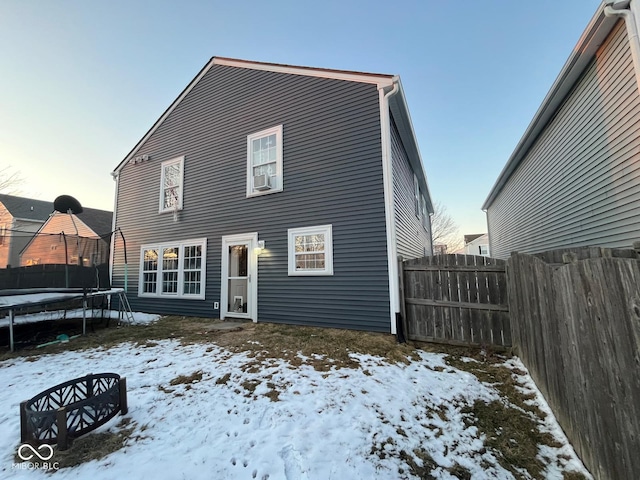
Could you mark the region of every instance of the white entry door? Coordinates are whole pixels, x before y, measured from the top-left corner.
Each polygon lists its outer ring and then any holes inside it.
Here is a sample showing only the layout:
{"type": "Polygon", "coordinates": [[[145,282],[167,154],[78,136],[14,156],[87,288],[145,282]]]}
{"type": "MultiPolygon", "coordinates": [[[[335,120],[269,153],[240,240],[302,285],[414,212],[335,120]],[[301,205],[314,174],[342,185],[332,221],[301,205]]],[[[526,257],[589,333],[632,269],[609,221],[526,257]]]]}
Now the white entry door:
{"type": "Polygon", "coordinates": [[[257,243],[257,233],[222,236],[222,267],[221,290],[221,318],[230,317],[252,319],[255,323],[257,320],[257,256],[253,250],[257,243]]]}

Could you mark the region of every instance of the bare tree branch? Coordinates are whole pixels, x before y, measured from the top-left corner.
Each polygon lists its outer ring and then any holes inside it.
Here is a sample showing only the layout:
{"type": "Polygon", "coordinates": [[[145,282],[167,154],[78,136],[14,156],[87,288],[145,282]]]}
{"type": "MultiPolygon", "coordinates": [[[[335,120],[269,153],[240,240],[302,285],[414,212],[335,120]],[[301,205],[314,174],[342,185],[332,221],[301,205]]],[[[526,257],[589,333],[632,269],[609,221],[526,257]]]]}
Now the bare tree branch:
{"type": "Polygon", "coordinates": [[[21,176],[19,171],[13,171],[9,166],[4,168],[0,169],[0,193],[11,194],[15,194],[20,193],[19,186],[24,183],[24,179],[21,176]]]}
{"type": "Polygon", "coordinates": [[[463,238],[459,231],[459,227],[448,212],[446,208],[439,200],[434,203],[434,213],[431,218],[432,234],[433,244],[436,245],[438,244],[447,246],[446,251],[452,253],[463,248],[464,245],[463,238]]]}

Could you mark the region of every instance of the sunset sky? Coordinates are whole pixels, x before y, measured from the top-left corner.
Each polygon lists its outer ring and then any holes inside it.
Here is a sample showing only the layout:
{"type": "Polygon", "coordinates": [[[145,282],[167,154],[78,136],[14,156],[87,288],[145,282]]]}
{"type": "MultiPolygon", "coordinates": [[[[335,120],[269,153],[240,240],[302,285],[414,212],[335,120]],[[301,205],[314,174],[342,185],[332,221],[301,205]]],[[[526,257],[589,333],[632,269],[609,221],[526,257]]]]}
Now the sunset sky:
{"type": "Polygon", "coordinates": [[[19,195],[50,201],[60,194],[74,195],[84,206],[113,210],[114,182],[109,174],[213,55],[269,62],[401,75],[433,200],[442,202],[459,226],[461,234],[486,232],[485,216],[480,208],[495,180],[597,8],[599,0],[544,0],[508,2],[493,0],[430,1],[426,0],[385,2],[357,0],[288,1],[180,1],[0,0],[0,169],[9,167],[24,178],[19,195]]]}

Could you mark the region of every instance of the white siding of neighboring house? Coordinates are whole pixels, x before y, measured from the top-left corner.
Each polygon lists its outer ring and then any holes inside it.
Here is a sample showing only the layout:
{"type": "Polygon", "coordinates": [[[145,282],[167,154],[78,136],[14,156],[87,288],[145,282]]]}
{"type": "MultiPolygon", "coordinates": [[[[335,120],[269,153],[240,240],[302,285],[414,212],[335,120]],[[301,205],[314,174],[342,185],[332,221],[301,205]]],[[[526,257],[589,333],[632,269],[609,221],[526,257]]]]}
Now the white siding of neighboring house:
{"type": "Polygon", "coordinates": [[[533,253],[556,248],[584,246],[629,247],[640,235],[640,99],[624,22],[620,21],[614,28],[553,118],[540,135],[487,210],[487,217],[493,257],[506,258],[513,251],[533,253]]]}
{"type": "Polygon", "coordinates": [[[465,245],[465,254],[470,255],[486,256],[490,256],[489,243],[489,239],[488,234],[484,234],[470,242],[465,245]]]}
{"type": "Polygon", "coordinates": [[[35,220],[13,218],[6,208],[0,202],[0,234],[4,233],[0,246],[0,268],[5,268],[9,265],[13,267],[19,266],[20,254],[21,251],[31,239],[33,234],[42,226],[43,222],[35,220]]]}

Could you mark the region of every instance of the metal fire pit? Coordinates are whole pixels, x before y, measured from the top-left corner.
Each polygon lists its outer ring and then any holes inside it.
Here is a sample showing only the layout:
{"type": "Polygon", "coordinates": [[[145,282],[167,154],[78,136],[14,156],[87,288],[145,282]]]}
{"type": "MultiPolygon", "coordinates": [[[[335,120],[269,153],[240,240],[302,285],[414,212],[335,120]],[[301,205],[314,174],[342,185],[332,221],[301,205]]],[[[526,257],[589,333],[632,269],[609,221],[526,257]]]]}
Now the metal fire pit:
{"type": "Polygon", "coordinates": [[[123,415],[127,413],[126,379],[114,373],[91,374],[57,385],[20,404],[21,438],[22,443],[41,444],[57,444],[59,449],[63,450],[68,448],[72,440],[93,430],[106,423],[119,412],[123,415]]]}

